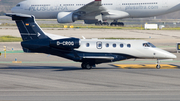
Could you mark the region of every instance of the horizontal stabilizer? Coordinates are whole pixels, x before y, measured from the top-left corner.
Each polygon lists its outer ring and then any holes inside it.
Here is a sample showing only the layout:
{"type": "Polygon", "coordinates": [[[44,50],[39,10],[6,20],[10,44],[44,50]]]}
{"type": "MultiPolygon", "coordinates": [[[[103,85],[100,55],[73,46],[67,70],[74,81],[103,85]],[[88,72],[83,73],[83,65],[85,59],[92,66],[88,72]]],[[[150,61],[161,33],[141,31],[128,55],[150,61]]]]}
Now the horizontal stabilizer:
{"type": "Polygon", "coordinates": [[[16,13],[6,13],[6,16],[13,17],[14,16],[27,18],[31,18],[31,15],[24,14],[16,13]]]}

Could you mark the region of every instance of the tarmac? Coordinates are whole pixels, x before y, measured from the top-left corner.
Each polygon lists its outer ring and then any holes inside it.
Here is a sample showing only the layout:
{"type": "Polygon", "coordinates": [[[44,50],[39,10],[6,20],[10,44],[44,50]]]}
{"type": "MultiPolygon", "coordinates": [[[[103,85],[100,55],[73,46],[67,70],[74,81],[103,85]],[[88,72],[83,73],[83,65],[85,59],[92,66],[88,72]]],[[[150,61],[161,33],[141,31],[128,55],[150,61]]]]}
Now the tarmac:
{"type": "MultiPolygon", "coordinates": [[[[101,29],[52,29],[43,29],[45,32],[60,35],[64,35],[70,37],[77,37],[81,38],[83,36],[87,38],[107,38],[111,37],[120,38],[130,38],[146,40],[152,43],[158,47],[166,50],[171,52],[177,56],[178,58],[173,61],[162,61],[161,63],[162,69],[155,69],[156,60],[144,59],[139,59],[135,61],[133,59],[112,63],[108,63],[97,65],[97,67],[90,70],[84,70],[80,68],[81,63],[74,62],[63,58],[46,54],[34,53],[23,53],[19,42],[8,42],[0,43],[0,51],[3,53],[0,57],[0,101],[117,101],[121,100],[132,101],[180,101],[180,58],[180,54],[176,52],[176,44],[179,40],[180,36],[179,31],[151,30],[123,30],[101,29]],[[6,58],[4,57],[3,46],[7,46],[7,53],[6,58]]],[[[0,28],[0,35],[7,35],[20,36],[16,28],[0,28]]]]}

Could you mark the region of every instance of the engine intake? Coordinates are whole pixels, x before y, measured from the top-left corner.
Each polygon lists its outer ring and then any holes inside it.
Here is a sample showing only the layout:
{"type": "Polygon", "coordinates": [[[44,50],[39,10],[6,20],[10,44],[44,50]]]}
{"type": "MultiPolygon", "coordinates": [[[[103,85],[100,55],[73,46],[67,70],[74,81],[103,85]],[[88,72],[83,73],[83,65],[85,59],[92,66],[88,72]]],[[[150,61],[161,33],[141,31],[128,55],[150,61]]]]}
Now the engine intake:
{"type": "Polygon", "coordinates": [[[79,19],[78,15],[73,14],[73,12],[60,12],[59,14],[58,12],[57,19],[58,23],[73,23],[75,21],[79,19]]]}

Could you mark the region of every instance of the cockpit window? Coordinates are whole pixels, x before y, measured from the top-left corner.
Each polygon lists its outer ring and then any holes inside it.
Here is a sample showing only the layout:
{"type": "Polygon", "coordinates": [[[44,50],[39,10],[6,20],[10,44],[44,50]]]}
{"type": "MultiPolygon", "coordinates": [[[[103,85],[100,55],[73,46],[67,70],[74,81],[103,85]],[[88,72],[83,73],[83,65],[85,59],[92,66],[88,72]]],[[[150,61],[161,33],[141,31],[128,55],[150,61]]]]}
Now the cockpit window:
{"type": "Polygon", "coordinates": [[[152,43],[148,43],[150,46],[155,48],[156,46],[155,47],[152,43]]]}
{"type": "Polygon", "coordinates": [[[20,4],[17,4],[16,7],[20,7],[20,4]]]}
{"type": "Polygon", "coordinates": [[[143,46],[146,47],[151,47],[147,44],[149,43],[143,43],[143,46]]]}
{"type": "Polygon", "coordinates": [[[143,43],[143,46],[146,47],[151,47],[155,48],[156,47],[152,44],[148,42],[149,43],[143,43]]]}

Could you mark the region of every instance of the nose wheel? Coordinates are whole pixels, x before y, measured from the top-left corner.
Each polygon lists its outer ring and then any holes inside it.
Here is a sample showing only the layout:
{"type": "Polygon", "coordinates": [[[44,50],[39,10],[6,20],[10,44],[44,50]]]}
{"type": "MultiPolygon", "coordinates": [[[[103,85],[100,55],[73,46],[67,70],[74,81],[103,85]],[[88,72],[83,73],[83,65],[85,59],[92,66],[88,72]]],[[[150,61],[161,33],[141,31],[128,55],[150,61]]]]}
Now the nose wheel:
{"type": "Polygon", "coordinates": [[[160,63],[159,65],[160,62],[157,58],[157,64],[156,68],[159,69],[161,68],[160,63]]]}
{"type": "Polygon", "coordinates": [[[159,69],[162,67],[159,65],[157,65],[156,68],[159,69]]]}

